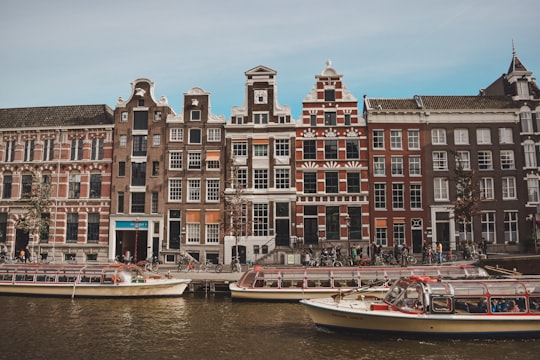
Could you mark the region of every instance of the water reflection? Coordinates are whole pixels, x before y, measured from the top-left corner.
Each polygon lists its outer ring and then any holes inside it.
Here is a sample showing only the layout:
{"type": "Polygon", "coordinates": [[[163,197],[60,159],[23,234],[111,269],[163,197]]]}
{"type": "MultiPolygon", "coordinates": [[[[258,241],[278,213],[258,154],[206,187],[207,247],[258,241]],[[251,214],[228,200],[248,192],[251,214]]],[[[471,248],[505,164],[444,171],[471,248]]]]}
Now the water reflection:
{"type": "Polygon", "coordinates": [[[294,303],[234,302],[226,296],[202,296],[187,294],[181,298],[113,300],[93,299],[61,299],[0,296],[0,307],[2,311],[0,346],[0,359],[126,359],[135,357],[141,359],[242,359],[246,358],[261,359],[377,359],[381,358],[442,359],[502,359],[531,358],[540,352],[540,341],[530,340],[488,341],[453,341],[407,340],[339,333],[317,330],[302,306],[294,303]]]}

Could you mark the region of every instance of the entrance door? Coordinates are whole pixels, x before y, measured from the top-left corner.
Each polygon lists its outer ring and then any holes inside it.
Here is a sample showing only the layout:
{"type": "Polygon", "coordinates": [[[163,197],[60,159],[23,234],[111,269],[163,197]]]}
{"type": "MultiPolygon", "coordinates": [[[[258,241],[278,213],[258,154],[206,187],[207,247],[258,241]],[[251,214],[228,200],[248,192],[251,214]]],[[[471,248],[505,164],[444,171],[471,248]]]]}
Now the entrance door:
{"type": "Polygon", "coordinates": [[[16,234],[15,251],[15,255],[18,256],[20,251],[20,250],[25,249],[27,245],[28,247],[29,241],[29,233],[21,229],[16,229],[16,234]]]}
{"type": "Polygon", "coordinates": [[[304,221],[304,244],[307,245],[313,245],[317,246],[318,244],[318,223],[317,225],[318,219],[316,218],[305,218],[304,221]]]}
{"type": "Polygon", "coordinates": [[[290,246],[289,220],[290,219],[276,219],[276,236],[275,238],[276,246],[290,246]]]}
{"type": "Polygon", "coordinates": [[[412,230],[412,249],[413,253],[422,253],[422,230],[420,229],[414,229],[416,230],[412,230]]]}
{"type": "Polygon", "coordinates": [[[246,247],[241,245],[237,245],[239,246],[233,245],[232,248],[232,258],[236,257],[236,249],[238,248],[239,257],[240,263],[245,264],[246,262],[246,247]]]}

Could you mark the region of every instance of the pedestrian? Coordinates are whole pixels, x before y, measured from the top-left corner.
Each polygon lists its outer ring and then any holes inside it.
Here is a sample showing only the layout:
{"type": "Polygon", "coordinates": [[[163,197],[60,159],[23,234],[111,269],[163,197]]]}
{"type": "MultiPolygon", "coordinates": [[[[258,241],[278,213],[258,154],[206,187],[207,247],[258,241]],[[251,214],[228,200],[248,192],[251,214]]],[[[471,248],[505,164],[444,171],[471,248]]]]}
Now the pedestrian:
{"type": "Polygon", "coordinates": [[[408,265],[408,261],[409,249],[405,241],[401,250],[401,266],[404,267],[408,265]]]}
{"type": "Polygon", "coordinates": [[[356,261],[357,255],[357,251],[356,247],[352,246],[350,250],[351,252],[351,257],[350,262],[351,260],[351,265],[353,265],[356,261]]]}
{"type": "Polygon", "coordinates": [[[482,238],[482,252],[485,256],[487,259],[487,251],[488,243],[486,239],[484,238],[482,238]]]}
{"type": "Polygon", "coordinates": [[[437,263],[440,264],[442,263],[442,244],[439,242],[438,241],[436,249],[437,253],[437,263]]]}

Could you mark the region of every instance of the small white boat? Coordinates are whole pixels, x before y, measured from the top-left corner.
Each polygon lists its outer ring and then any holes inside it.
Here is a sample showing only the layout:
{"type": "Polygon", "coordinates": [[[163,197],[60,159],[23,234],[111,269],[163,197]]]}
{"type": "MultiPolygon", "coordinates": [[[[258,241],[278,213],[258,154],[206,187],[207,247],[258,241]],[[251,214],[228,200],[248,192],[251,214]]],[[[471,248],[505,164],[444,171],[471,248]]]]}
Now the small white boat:
{"type": "Polygon", "coordinates": [[[383,333],[399,335],[428,336],[440,335],[455,337],[467,336],[488,337],[531,336],[536,337],[540,336],[540,279],[487,279],[465,280],[443,280],[430,277],[412,276],[401,279],[394,283],[383,300],[371,300],[343,299],[339,297],[318,299],[308,299],[299,301],[306,307],[309,314],[317,326],[327,328],[360,331],[367,333],[383,333]]]}
{"type": "Polygon", "coordinates": [[[190,279],[176,279],[159,273],[146,271],[138,266],[119,264],[97,265],[76,265],[2,264],[0,268],[0,294],[84,297],[145,297],[168,296],[181,296],[190,282],[190,279]]]}
{"type": "Polygon", "coordinates": [[[245,272],[239,281],[229,284],[232,299],[295,301],[303,299],[328,297],[339,292],[346,293],[359,287],[365,287],[363,295],[381,296],[387,293],[388,283],[405,276],[418,275],[431,276],[443,278],[470,278],[487,277],[488,273],[484,269],[470,265],[447,266],[381,267],[270,267],[256,266],[252,269],[245,272]]]}

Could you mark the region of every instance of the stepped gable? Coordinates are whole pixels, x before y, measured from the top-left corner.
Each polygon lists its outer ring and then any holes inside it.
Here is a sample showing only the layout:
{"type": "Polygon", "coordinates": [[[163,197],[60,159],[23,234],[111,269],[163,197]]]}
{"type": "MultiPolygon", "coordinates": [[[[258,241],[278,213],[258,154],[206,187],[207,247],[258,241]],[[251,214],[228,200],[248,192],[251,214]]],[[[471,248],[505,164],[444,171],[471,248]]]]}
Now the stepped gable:
{"type": "Polygon", "coordinates": [[[114,123],[114,118],[112,109],[106,105],[102,104],[100,105],[84,105],[62,106],[35,107],[21,108],[10,108],[0,109],[0,128],[19,128],[71,126],[92,126],[104,124],[109,125],[114,123]]]}

